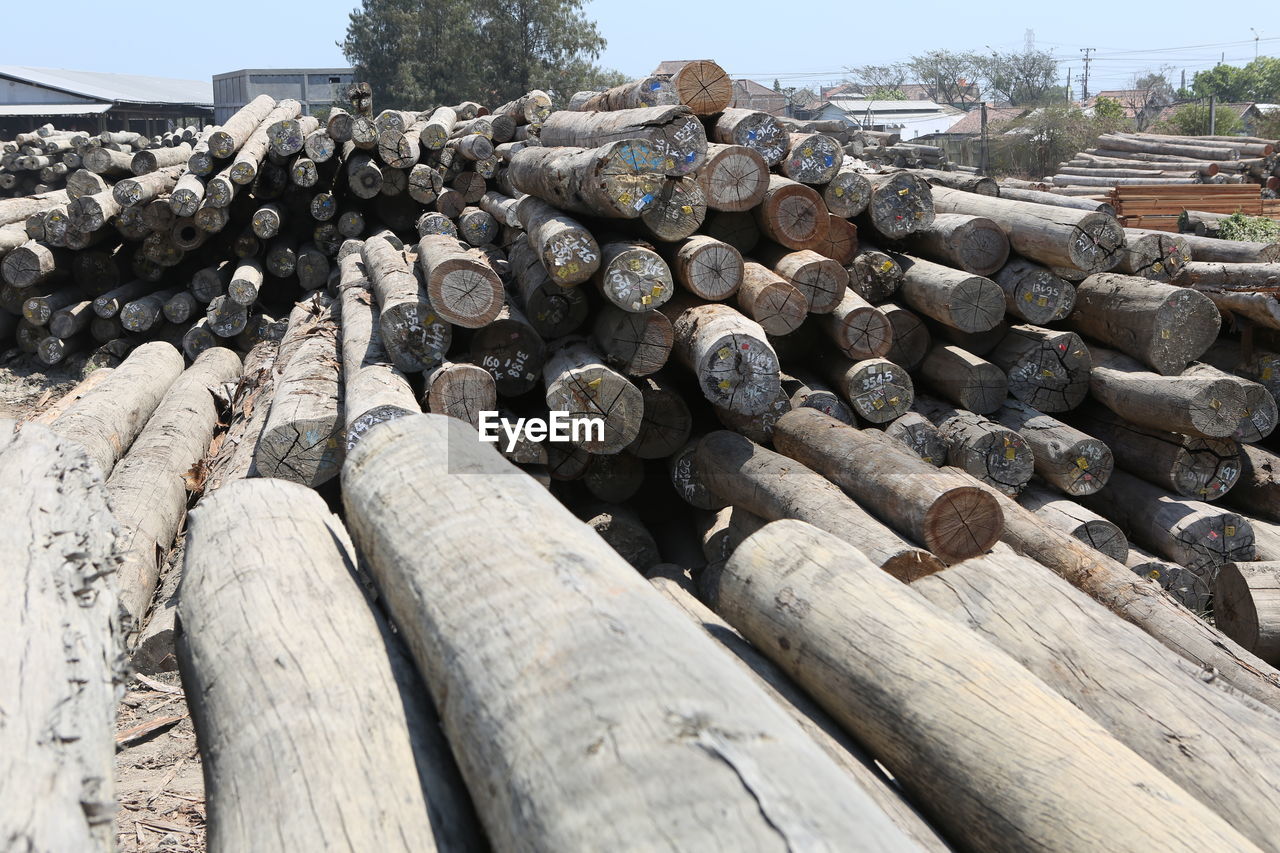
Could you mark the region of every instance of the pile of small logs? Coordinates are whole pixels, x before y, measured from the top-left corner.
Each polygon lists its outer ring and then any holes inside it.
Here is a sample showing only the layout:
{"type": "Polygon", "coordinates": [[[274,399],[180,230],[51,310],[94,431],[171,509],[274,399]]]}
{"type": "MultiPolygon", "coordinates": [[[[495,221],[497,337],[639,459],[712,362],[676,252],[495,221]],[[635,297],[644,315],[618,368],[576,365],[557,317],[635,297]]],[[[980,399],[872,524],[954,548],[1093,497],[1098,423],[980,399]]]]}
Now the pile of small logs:
{"type": "Polygon", "coordinates": [[[1279,141],[1245,136],[1187,136],[1117,132],[1100,136],[1092,147],[1059,164],[1057,173],[1044,179],[1059,192],[1086,195],[1098,192],[1098,188],[1187,184],[1260,184],[1265,192],[1273,192],[1280,187],[1280,160],[1276,152],[1279,141]]]}
{"type": "Polygon", "coordinates": [[[52,799],[33,849],[76,849],[110,796],[100,739],[112,680],[85,678],[121,641],[132,654],[174,638],[174,610],[154,601],[162,556],[183,524],[189,489],[205,493],[187,522],[178,647],[206,767],[212,847],[252,849],[265,823],[308,850],[344,833],[373,848],[443,846],[550,849],[799,846],[878,850],[1069,849],[1279,850],[1280,457],[1272,451],[1280,382],[1280,267],[1272,247],[1124,228],[1106,206],[940,169],[899,169],[845,154],[850,141],[733,107],[714,62],[697,61],[605,92],[576,94],[566,110],[541,91],[489,110],[472,103],[374,115],[368,90],[321,125],[292,102],[260,98],[196,142],[186,159],[72,198],[0,201],[0,215],[22,231],[1,264],[17,344],[50,362],[101,344],[115,356],[37,422],[0,435],[0,477],[42,487],[0,497],[14,523],[0,533],[0,587],[29,590],[51,614],[85,599],[73,625],[91,654],[65,655],[66,631],[11,630],[43,663],[9,673],[20,689],[51,672],[59,684],[23,709],[53,717],[79,746],[71,759],[34,738],[14,753],[52,799]],[[600,426],[544,441],[559,412],[600,426]],[[109,505],[121,537],[62,535],[101,524],[109,505]],[[293,749],[264,750],[284,730],[293,749]],[[486,447],[493,413],[506,424],[486,447]],[[281,805],[305,794],[306,814],[281,805]],[[378,587],[371,608],[358,578],[378,587]]]}

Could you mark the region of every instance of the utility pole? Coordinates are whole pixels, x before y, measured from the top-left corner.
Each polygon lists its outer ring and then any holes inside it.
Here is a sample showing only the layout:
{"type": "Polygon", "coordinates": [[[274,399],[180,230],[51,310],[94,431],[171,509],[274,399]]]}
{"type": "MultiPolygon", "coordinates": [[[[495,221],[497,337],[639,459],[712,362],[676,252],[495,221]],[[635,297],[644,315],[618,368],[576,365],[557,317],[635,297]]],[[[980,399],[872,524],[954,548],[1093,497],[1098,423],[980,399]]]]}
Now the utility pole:
{"type": "Polygon", "coordinates": [[[1250,26],[1251,31],[1255,37],[1255,62],[1259,56],[1259,45],[1260,35],[1256,29],[1250,26]]]}
{"type": "Polygon", "coordinates": [[[987,103],[983,101],[980,108],[980,120],[981,124],[980,137],[980,151],[979,174],[983,176],[987,176],[989,163],[989,144],[987,103]]]}
{"type": "Polygon", "coordinates": [[[1072,69],[1068,68],[1066,88],[1066,103],[1070,104],[1072,100],[1072,82],[1071,84],[1072,69]]]}
{"type": "Polygon", "coordinates": [[[1096,48],[1083,48],[1079,50],[1084,54],[1084,66],[1082,90],[1082,100],[1087,100],[1089,96],[1088,87],[1089,75],[1089,71],[1091,59],[1090,55],[1096,48]]]}
{"type": "Polygon", "coordinates": [[[1180,91],[1186,91],[1186,70],[1182,68],[1181,75],[1181,80],[1180,91]]]}
{"type": "Polygon", "coordinates": [[[1209,126],[1208,135],[1215,135],[1216,131],[1216,95],[1210,95],[1209,102],[1209,126]]]}

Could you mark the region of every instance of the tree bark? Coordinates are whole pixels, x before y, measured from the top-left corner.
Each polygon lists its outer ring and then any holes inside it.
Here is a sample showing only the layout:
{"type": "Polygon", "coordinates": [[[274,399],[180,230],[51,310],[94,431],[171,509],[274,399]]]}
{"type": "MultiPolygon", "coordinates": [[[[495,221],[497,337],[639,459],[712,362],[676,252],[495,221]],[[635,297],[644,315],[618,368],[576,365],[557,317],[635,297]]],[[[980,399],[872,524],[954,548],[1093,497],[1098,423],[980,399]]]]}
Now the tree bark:
{"type": "Polygon", "coordinates": [[[115,846],[114,809],[114,722],[125,678],[120,619],[113,582],[116,531],[99,467],[78,443],[61,437],[44,426],[28,423],[16,434],[14,421],[0,419],[0,506],[9,522],[0,535],[0,578],[11,592],[0,606],[7,632],[6,653],[0,656],[0,672],[10,696],[22,698],[9,708],[0,736],[0,777],[8,803],[0,816],[0,835],[13,850],[113,850],[115,846]],[[30,794],[22,797],[16,787],[25,787],[30,794]]]}
{"type": "Polygon", "coordinates": [[[936,212],[956,212],[935,210],[933,192],[927,182],[907,171],[888,174],[869,174],[865,176],[871,186],[871,196],[863,215],[871,222],[875,231],[889,238],[900,238],[917,230],[930,226],[934,220],[936,212]]]}
{"type": "Polygon", "coordinates": [[[705,161],[707,146],[706,132],[698,119],[686,106],[675,105],[603,112],[583,112],[561,111],[551,113],[544,122],[539,135],[545,147],[576,146],[594,148],[616,142],[640,139],[647,141],[657,155],[655,164],[668,175],[675,177],[696,172],[705,161]]]}
{"type": "Polygon", "coordinates": [[[965,332],[978,332],[990,330],[998,326],[1004,314],[1005,300],[1003,291],[991,280],[907,255],[890,253],[890,257],[902,268],[904,277],[900,290],[901,299],[914,309],[944,324],[965,332]]]}
{"type": "Polygon", "coordinates": [[[1007,312],[1032,324],[1043,325],[1063,319],[1070,315],[1074,307],[1076,295],[1074,286],[1048,269],[1024,259],[1014,257],[994,275],[993,279],[1004,292],[1007,312]]]}
{"type": "Polygon", "coordinates": [[[848,285],[848,274],[839,263],[810,250],[789,251],[781,247],[764,245],[757,248],[755,254],[759,260],[798,289],[805,300],[807,311],[816,314],[828,314],[840,304],[848,285]]]}
{"type": "Polygon", "coordinates": [[[857,548],[875,564],[901,581],[909,582],[942,569],[944,564],[933,554],[908,542],[873,517],[835,485],[816,472],[785,456],[766,449],[735,433],[716,430],[700,440],[695,458],[700,477],[710,491],[722,500],[768,520],[797,519],[812,524],[857,548]]]}
{"type": "Polygon", "coordinates": [[[431,369],[442,361],[452,339],[451,327],[437,315],[403,254],[384,238],[374,236],[364,242],[361,255],[377,303],[381,339],[394,365],[405,373],[431,369]]]}
{"type": "Polygon", "coordinates": [[[1225,503],[1272,522],[1280,522],[1280,457],[1271,451],[1251,445],[1239,445],[1240,475],[1234,486],[1226,494],[1225,503]]]}
{"type": "Polygon", "coordinates": [[[1273,562],[1230,562],[1221,567],[1214,586],[1214,611],[1215,623],[1227,636],[1272,665],[1280,664],[1280,564],[1273,562]]]}
{"type": "Polygon", "coordinates": [[[1244,389],[1234,380],[1208,376],[1164,376],[1144,370],[1142,365],[1118,352],[1095,347],[1091,351],[1093,365],[1090,375],[1090,389],[1092,396],[1122,418],[1139,425],[1208,438],[1226,438],[1235,432],[1245,412],[1244,389]]]}
{"type": "Polygon", "coordinates": [[[711,644],[599,538],[590,534],[534,480],[505,474],[513,469],[450,420],[416,416],[382,428],[358,446],[344,472],[344,500],[354,533],[425,680],[443,709],[442,722],[469,788],[495,792],[476,803],[494,845],[546,849],[667,844],[672,824],[690,828],[681,840],[694,846],[724,844],[727,826],[735,846],[757,846],[761,838],[778,838],[777,847],[798,843],[793,826],[805,826],[806,837],[834,846],[856,836],[862,849],[887,850],[911,845],[865,797],[760,689],[719,655],[711,644]],[[509,520],[486,537],[450,537],[406,519],[464,516],[480,509],[509,520]],[[598,675],[570,694],[560,688],[562,662],[587,656],[598,675]],[[476,714],[500,706],[518,684],[551,697],[534,705],[517,705],[500,714],[476,714]],[[749,765],[790,793],[785,806],[756,781],[744,788],[739,772],[749,765]],[[654,795],[620,812],[614,792],[649,785],[654,795]],[[607,734],[589,720],[602,708],[614,722],[607,734]],[[733,743],[716,732],[753,731],[761,737],[733,743]],[[539,546],[548,529],[557,529],[554,552],[539,546]],[[701,820],[706,809],[733,816],[729,822],[701,820]],[[581,816],[607,813],[611,819],[584,827],[581,816]],[[552,623],[574,626],[572,632],[545,632],[552,623]],[[515,592],[515,598],[490,595],[498,587],[515,592]],[[614,748],[591,751],[601,736],[614,748]],[[674,725],[687,736],[675,738],[664,728],[674,725]],[[682,663],[674,668],[664,663],[673,653],[682,663]],[[420,490],[423,481],[438,483],[440,488],[420,490]],[[453,465],[442,459],[447,442],[453,465]],[[671,721],[670,708],[684,709],[671,721]],[[465,476],[466,470],[495,476],[465,476]]]}
{"type": "Polygon", "coordinates": [[[1164,849],[1193,851],[1203,844],[1248,851],[1253,846],[1230,826],[1005,654],[909,591],[874,571],[874,564],[846,544],[806,524],[788,521],[768,526],[738,548],[713,587],[712,604],[719,613],[818,698],[819,702],[857,735],[946,831],[972,849],[1017,851],[1050,846],[1064,850],[1090,850],[1102,836],[1111,850],[1146,851],[1154,841],[1164,849]],[[963,672],[975,664],[993,674],[982,697],[960,689],[967,679],[963,672]],[[1002,749],[991,749],[986,737],[993,713],[1001,715],[1002,749]],[[1159,817],[1135,826],[1134,795],[1148,801],[1141,809],[1162,810],[1159,817]],[[906,666],[912,674],[886,681],[884,674],[906,666]],[[1009,787],[1008,778],[1028,780],[1026,785],[1009,787]]]}
{"type": "Polygon", "coordinates": [[[903,246],[907,251],[979,276],[989,277],[1004,267],[1009,255],[1008,239],[996,223],[986,217],[957,214],[939,214],[928,227],[919,229],[903,238],[903,246]]]}
{"type": "Polygon", "coordinates": [[[584,289],[576,287],[564,287],[552,279],[526,238],[520,235],[508,248],[508,257],[513,283],[513,294],[535,331],[547,341],[570,333],[580,327],[587,317],[589,308],[584,289]]]}
{"type": "Polygon", "coordinates": [[[667,362],[674,342],[672,323],[664,314],[654,309],[638,312],[624,310],[613,305],[605,305],[597,314],[593,329],[592,340],[599,352],[603,354],[607,363],[629,376],[645,376],[660,370],[667,362]]]}
{"type": "Polygon", "coordinates": [[[1034,470],[1037,475],[1071,497],[1092,494],[1104,487],[1114,468],[1115,461],[1111,448],[1104,442],[1016,400],[1009,400],[991,416],[998,423],[1019,433],[1031,448],[1034,459],[1034,470]]]}
{"type": "MultiPolygon", "coordinates": [[[[597,148],[563,147],[526,147],[509,160],[507,178],[515,189],[535,196],[563,210],[594,216],[630,219],[639,217],[653,202],[664,183],[662,156],[654,146],[636,138],[600,144],[597,148]]],[[[574,113],[560,113],[557,115],[594,115],[574,113]]]]}

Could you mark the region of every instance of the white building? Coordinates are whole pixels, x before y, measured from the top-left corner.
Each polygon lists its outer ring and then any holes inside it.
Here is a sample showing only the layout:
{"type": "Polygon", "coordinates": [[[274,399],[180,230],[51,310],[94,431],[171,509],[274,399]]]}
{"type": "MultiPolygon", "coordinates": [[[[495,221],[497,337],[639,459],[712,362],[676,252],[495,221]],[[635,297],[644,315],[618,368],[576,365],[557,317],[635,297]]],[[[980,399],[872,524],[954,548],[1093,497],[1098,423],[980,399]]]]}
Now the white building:
{"type": "Polygon", "coordinates": [[[903,101],[872,100],[836,97],[826,102],[811,116],[811,120],[840,120],[853,127],[870,130],[893,132],[900,134],[902,140],[907,141],[923,135],[946,132],[966,115],[965,111],[928,101],[909,100],[903,101]]]}

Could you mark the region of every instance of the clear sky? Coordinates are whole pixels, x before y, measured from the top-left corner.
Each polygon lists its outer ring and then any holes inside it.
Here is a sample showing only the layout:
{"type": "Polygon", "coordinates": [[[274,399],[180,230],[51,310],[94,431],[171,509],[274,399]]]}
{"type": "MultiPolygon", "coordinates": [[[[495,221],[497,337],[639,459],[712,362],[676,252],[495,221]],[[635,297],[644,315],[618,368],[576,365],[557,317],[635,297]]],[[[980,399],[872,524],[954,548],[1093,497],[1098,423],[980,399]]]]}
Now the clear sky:
{"type": "MultiPolygon", "coordinates": [[[[991,0],[943,3],[933,0],[819,3],[811,6],[781,0],[726,3],[695,0],[650,0],[644,3],[590,0],[584,6],[609,42],[599,62],[633,76],[649,72],[662,59],[713,58],[735,76],[810,88],[842,80],[845,67],[898,61],[928,49],[1008,50],[1021,48],[1032,29],[1037,48],[1052,50],[1059,59],[1064,83],[1069,68],[1077,97],[1083,65],[1080,47],[1095,47],[1089,90],[1126,87],[1137,73],[1170,65],[1175,86],[1181,73],[1211,67],[1222,56],[1238,65],[1253,59],[1255,43],[1250,23],[1260,27],[1260,53],[1280,56],[1280,16],[1218,14],[1191,0],[1120,2],[1099,0],[998,2],[991,0]]],[[[205,79],[216,73],[248,67],[318,67],[346,65],[338,43],[357,0],[227,0],[162,4],[152,0],[128,0],[112,5],[96,0],[58,0],[49,4],[50,14],[6,15],[0,63],[205,79]]]]}

